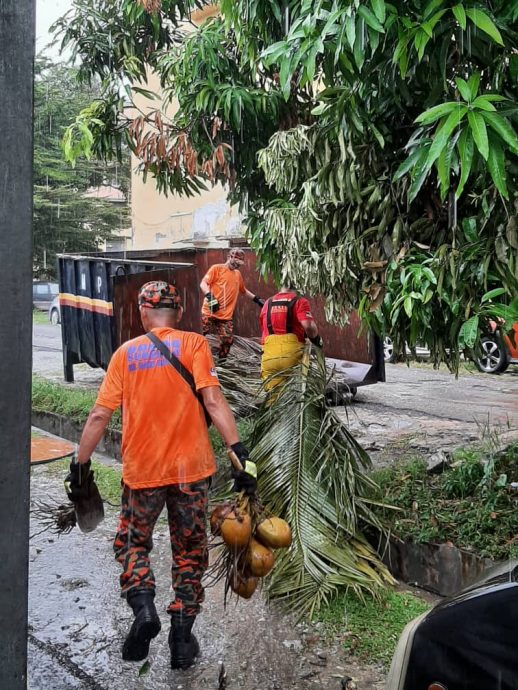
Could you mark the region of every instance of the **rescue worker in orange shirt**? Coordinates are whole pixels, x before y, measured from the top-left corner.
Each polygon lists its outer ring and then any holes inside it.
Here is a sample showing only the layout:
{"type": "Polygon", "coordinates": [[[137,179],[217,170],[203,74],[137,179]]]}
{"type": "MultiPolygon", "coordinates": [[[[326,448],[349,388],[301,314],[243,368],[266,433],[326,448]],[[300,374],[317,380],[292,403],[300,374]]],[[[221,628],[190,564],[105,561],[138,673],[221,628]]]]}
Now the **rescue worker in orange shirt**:
{"type": "Polygon", "coordinates": [[[213,333],[219,337],[218,360],[223,361],[227,357],[233,342],[233,315],[239,294],[243,294],[262,307],[265,301],[246,289],[239,267],[244,264],[244,250],[237,248],[232,248],[229,252],[226,263],[212,265],[200,283],[200,287],[204,295],[202,310],[202,332],[204,336],[213,333]]]}
{"type": "Polygon", "coordinates": [[[268,390],[274,387],[283,380],[283,376],[273,376],[300,363],[302,359],[306,335],[315,346],[322,348],[323,342],[312,314],[309,301],[304,297],[297,294],[296,290],[290,287],[283,286],[279,293],[266,300],[260,315],[260,319],[262,335],[263,353],[261,361],[261,376],[263,380],[269,379],[265,386],[268,390]]]}
{"type": "Polygon", "coordinates": [[[115,555],[122,567],[121,594],[133,610],[135,618],[123,645],[122,654],[124,660],[141,661],[147,657],[151,639],[158,635],[161,625],[154,602],[155,580],[150,561],[154,526],[163,508],[167,507],[172,555],[172,582],[174,597],[166,610],[171,617],[169,640],[172,668],[189,668],[199,651],[199,645],[191,631],[204,597],[201,581],[208,562],[206,527],[208,491],[211,476],[216,472],[216,462],[209,438],[204,408],[227,445],[236,453],[244,469],[240,471],[233,470],[235,489],[254,494],[256,487],[256,466],[249,460],[247,448],[240,442],[234,417],[221,391],[207,341],[200,334],[176,330],[182,315],[180,295],[175,287],[164,282],[148,282],[139,290],[138,300],[140,315],[146,334],[126,342],[113,354],[95,404],[84,427],[76,458],[72,460],[65,484],[72,502],[81,500],[91,477],[90,458],[103,434],[114,411],[122,405],[123,411],[122,446],[122,493],[120,517],[114,543],[115,555]],[[170,362],[171,351],[191,375],[197,393],[170,362]],[[164,343],[169,352],[167,359],[160,350],[164,343]],[[159,347],[151,341],[155,337],[162,341],[159,347]]]}

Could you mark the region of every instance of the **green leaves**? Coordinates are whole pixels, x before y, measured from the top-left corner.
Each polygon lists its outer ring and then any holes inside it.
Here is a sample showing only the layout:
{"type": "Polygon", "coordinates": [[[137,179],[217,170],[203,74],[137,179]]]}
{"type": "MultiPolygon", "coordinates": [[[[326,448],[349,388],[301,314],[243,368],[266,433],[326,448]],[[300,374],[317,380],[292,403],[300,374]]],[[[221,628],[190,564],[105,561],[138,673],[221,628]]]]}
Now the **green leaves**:
{"type": "Polygon", "coordinates": [[[459,102],[447,102],[432,107],[419,115],[415,120],[416,123],[423,124],[431,124],[444,116],[450,114],[454,110],[459,107],[459,102]]]}
{"type": "Polygon", "coordinates": [[[504,333],[511,328],[518,319],[518,298],[516,298],[508,304],[495,303],[494,300],[498,298],[506,298],[508,295],[508,290],[502,286],[488,291],[480,297],[480,302],[474,309],[476,313],[463,323],[459,332],[458,341],[459,347],[462,349],[466,348],[472,350],[476,345],[487,330],[490,322],[499,322],[499,328],[504,333]]]}
{"type": "MultiPolygon", "coordinates": [[[[426,166],[430,168],[446,146],[451,135],[455,128],[459,127],[465,115],[468,111],[466,107],[462,106],[456,108],[440,123],[435,136],[432,142],[426,162],[426,166]]],[[[471,113],[468,113],[468,119],[469,117],[471,113]]]]}
{"type": "Polygon", "coordinates": [[[462,29],[465,30],[467,25],[466,14],[464,7],[461,3],[457,5],[453,6],[452,11],[457,21],[462,29]]]}
{"type": "Polygon", "coordinates": [[[481,304],[484,304],[490,301],[495,299],[496,297],[500,297],[506,294],[506,290],[503,288],[497,288],[487,292],[482,296],[481,300],[481,304]]]}
{"type": "Polygon", "coordinates": [[[473,96],[471,88],[468,85],[466,81],[460,78],[455,78],[455,82],[460,93],[462,98],[469,103],[472,99],[473,96]]]}
{"type": "Polygon", "coordinates": [[[381,33],[386,33],[380,21],[372,11],[364,5],[360,5],[358,9],[358,13],[360,17],[362,17],[367,25],[368,26],[375,31],[381,33]]]}
{"type": "Polygon", "coordinates": [[[421,305],[425,305],[432,299],[437,281],[435,274],[431,269],[427,260],[423,264],[411,263],[407,263],[404,270],[400,272],[399,276],[398,295],[394,302],[390,312],[390,319],[393,326],[401,316],[401,306],[403,306],[404,312],[408,318],[412,320],[413,328],[408,343],[411,347],[415,346],[417,342],[417,334],[418,330],[417,325],[419,317],[418,312],[421,305]]]}
{"type": "Polygon", "coordinates": [[[385,22],[386,14],[386,8],[384,0],[371,0],[371,5],[377,20],[381,25],[385,22]]]}
{"type": "Polygon", "coordinates": [[[494,42],[502,46],[504,45],[502,37],[500,32],[490,17],[484,12],[478,8],[467,8],[465,11],[466,14],[476,27],[487,34],[494,42]]]}
{"type": "Polygon", "coordinates": [[[456,87],[463,101],[448,101],[434,106],[421,113],[415,120],[418,125],[429,126],[439,122],[430,142],[430,132],[424,132],[418,139],[411,157],[400,165],[394,178],[396,180],[406,173],[412,172],[412,183],[409,189],[409,200],[413,201],[419,193],[433,164],[436,163],[442,199],[446,198],[451,182],[450,172],[453,166],[460,162],[460,176],[455,192],[457,200],[461,196],[473,168],[475,148],[487,166],[487,170],[495,186],[505,199],[509,198],[507,182],[506,151],[518,154],[518,138],[508,119],[499,114],[494,104],[507,100],[502,95],[493,93],[478,95],[482,75],[477,71],[466,80],[460,77],[455,78],[456,87]],[[488,126],[493,132],[492,136],[488,137],[488,126]],[[451,140],[455,132],[456,141],[451,140]]]}
{"type": "Polygon", "coordinates": [[[488,125],[492,128],[514,153],[518,155],[518,138],[513,128],[507,119],[495,113],[484,113],[483,116],[488,125]]]}
{"type": "Polygon", "coordinates": [[[328,4],[326,9],[312,13],[312,4],[303,5],[299,16],[293,19],[287,35],[263,50],[261,57],[267,67],[276,66],[279,72],[279,81],[285,100],[289,99],[296,86],[313,88],[315,80],[327,64],[328,74],[330,65],[338,65],[345,73],[354,72],[355,68],[361,70],[367,58],[375,53],[379,44],[379,36],[385,33],[384,23],[387,17],[385,0],[371,0],[370,6],[366,3],[357,3],[352,6],[328,4]]]}
{"type": "Polygon", "coordinates": [[[496,138],[492,138],[488,157],[488,167],[495,186],[505,199],[508,199],[509,197],[506,181],[505,158],[501,144],[496,138]]]}
{"type": "Polygon", "coordinates": [[[479,332],[479,319],[478,315],[475,315],[462,324],[458,337],[458,344],[461,349],[467,348],[472,349],[478,340],[479,332]]]}
{"type": "Polygon", "coordinates": [[[465,128],[459,137],[458,148],[460,154],[461,174],[457,188],[455,193],[456,199],[459,199],[462,193],[467,180],[470,174],[473,160],[474,148],[474,140],[468,128],[465,128]]]}
{"type": "Polygon", "coordinates": [[[151,667],[149,660],[146,660],[139,669],[138,674],[139,677],[146,675],[149,671],[151,667]]]}
{"type": "Polygon", "coordinates": [[[489,146],[486,126],[483,116],[474,111],[468,111],[468,118],[473,138],[478,150],[484,159],[487,160],[489,153],[489,146]]]}
{"type": "Polygon", "coordinates": [[[285,372],[285,382],[277,386],[274,393],[261,407],[255,417],[251,443],[253,450],[252,458],[258,465],[258,490],[264,503],[273,513],[286,519],[292,528],[293,542],[289,550],[279,550],[274,570],[265,582],[268,598],[284,600],[299,615],[310,615],[338,591],[348,587],[360,594],[374,593],[377,587],[389,584],[393,580],[376,553],[367,543],[360,532],[367,525],[383,529],[372,510],[370,501],[376,487],[365,471],[369,465],[368,457],[349,432],[347,426],[327,404],[324,392],[328,382],[323,356],[310,366],[298,365],[285,372]]]}
{"type": "Polygon", "coordinates": [[[437,168],[441,192],[441,199],[445,199],[450,186],[450,171],[452,164],[452,160],[455,143],[454,138],[448,142],[448,145],[443,148],[437,162],[437,168]]]}

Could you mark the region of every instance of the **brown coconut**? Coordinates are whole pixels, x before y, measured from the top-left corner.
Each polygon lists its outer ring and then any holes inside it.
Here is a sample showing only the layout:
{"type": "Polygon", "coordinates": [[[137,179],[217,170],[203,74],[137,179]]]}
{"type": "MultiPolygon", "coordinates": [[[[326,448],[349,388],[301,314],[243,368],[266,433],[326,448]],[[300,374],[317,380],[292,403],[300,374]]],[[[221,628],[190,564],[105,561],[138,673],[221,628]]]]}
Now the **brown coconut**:
{"type": "Polygon", "coordinates": [[[217,505],[213,510],[210,517],[210,527],[212,535],[218,535],[220,532],[221,525],[225,518],[230,512],[232,510],[232,506],[226,503],[225,504],[217,505]]]}
{"type": "Polygon", "coordinates": [[[273,567],[274,563],[274,556],[271,550],[253,537],[250,542],[247,554],[247,566],[252,576],[263,577],[269,573],[273,567]]]}
{"type": "Polygon", "coordinates": [[[241,575],[237,573],[233,573],[230,585],[232,590],[241,597],[248,600],[254,593],[257,587],[258,581],[257,577],[241,575]]]}
{"type": "Polygon", "coordinates": [[[290,547],[292,541],[292,535],[290,526],[286,521],[278,517],[265,518],[257,527],[255,536],[262,544],[273,549],[290,547]]]}
{"type": "Polygon", "coordinates": [[[245,512],[236,512],[233,508],[225,517],[220,526],[220,533],[225,543],[232,548],[241,548],[247,546],[251,537],[252,527],[250,515],[245,512]]]}

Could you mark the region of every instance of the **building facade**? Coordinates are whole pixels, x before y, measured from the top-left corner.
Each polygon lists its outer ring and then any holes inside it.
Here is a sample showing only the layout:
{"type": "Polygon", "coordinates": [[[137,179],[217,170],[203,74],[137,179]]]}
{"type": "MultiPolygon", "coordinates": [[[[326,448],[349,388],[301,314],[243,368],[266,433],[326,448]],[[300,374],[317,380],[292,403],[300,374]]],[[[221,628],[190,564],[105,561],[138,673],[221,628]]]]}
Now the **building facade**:
{"type": "MultiPolygon", "coordinates": [[[[226,200],[226,190],[219,184],[193,197],[184,197],[174,194],[167,196],[158,192],[151,175],[145,182],[139,168],[139,163],[136,157],[132,155],[131,176],[131,245],[125,248],[135,250],[180,249],[192,247],[213,248],[228,247],[231,240],[241,239],[243,235],[241,218],[236,208],[229,206],[226,200]]],[[[152,111],[162,107],[162,100],[159,81],[155,74],[149,73],[146,88],[157,95],[156,100],[152,100],[139,93],[134,94],[135,105],[142,111],[152,111]]],[[[217,7],[209,6],[192,13],[192,22],[199,24],[218,13],[217,7]]],[[[175,107],[174,102],[168,112],[169,116],[174,114],[175,107]]]]}

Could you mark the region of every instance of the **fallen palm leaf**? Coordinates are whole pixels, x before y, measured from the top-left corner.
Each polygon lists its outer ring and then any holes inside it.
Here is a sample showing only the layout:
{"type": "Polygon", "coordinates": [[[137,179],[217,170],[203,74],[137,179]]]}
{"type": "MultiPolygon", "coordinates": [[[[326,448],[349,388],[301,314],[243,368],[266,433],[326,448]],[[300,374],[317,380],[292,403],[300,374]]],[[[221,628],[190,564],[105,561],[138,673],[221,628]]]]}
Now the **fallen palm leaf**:
{"type": "Polygon", "coordinates": [[[283,383],[260,409],[254,419],[252,458],[257,464],[259,481],[258,491],[264,504],[274,513],[287,521],[293,532],[293,542],[290,549],[279,552],[275,567],[267,581],[266,590],[269,597],[284,600],[301,615],[311,614],[328,601],[341,589],[351,588],[361,596],[366,593],[375,594],[379,588],[395,582],[375,550],[362,535],[362,530],[370,527],[382,532],[380,521],[371,509],[372,503],[369,496],[373,495],[376,485],[366,472],[370,466],[370,459],[326,401],[325,390],[328,382],[324,359],[321,353],[312,367],[307,354],[302,365],[293,368],[283,383]]]}
{"type": "MultiPolygon", "coordinates": [[[[259,375],[260,370],[261,346],[253,340],[234,336],[234,342],[229,356],[224,363],[218,363],[216,367],[219,381],[225,396],[234,414],[241,418],[247,418],[255,413],[264,399],[264,393],[259,375]]],[[[217,340],[212,336],[207,336],[213,352],[217,351],[217,340]]]]}

